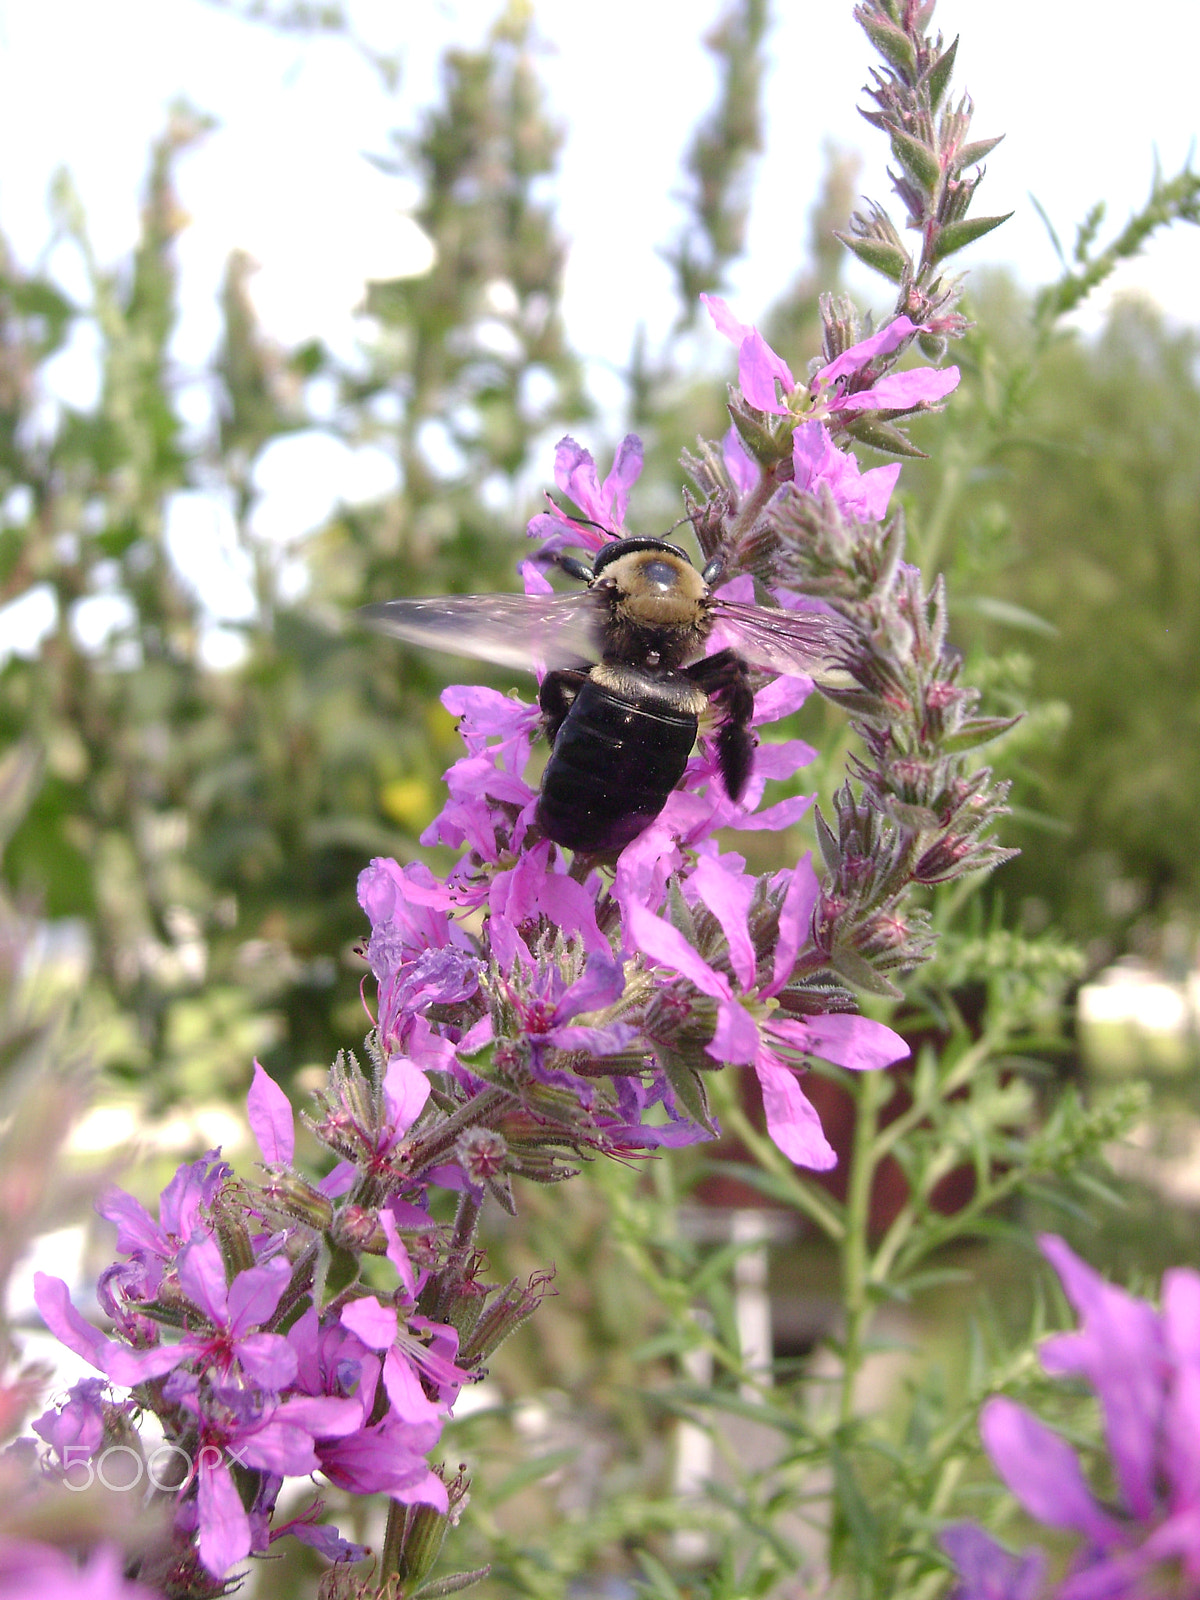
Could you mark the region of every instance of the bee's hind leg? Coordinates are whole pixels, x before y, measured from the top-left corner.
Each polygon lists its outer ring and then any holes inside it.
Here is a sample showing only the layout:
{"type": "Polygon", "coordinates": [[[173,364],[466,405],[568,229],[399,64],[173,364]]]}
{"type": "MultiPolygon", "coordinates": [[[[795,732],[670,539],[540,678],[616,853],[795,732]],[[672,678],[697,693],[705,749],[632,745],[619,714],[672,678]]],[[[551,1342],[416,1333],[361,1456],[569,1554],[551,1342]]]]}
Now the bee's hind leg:
{"type": "Polygon", "coordinates": [[[751,772],[756,741],[750,727],[754,704],[747,665],[735,651],[727,649],[704,658],[685,669],[685,675],[712,700],[718,702],[723,717],[716,733],[717,758],[726,792],[735,801],[741,797],[751,772]]]}
{"type": "Polygon", "coordinates": [[[539,693],[539,705],[545,719],[547,738],[553,744],[579,690],[587,680],[589,674],[572,669],[556,669],[548,672],[542,682],[539,693]]]}

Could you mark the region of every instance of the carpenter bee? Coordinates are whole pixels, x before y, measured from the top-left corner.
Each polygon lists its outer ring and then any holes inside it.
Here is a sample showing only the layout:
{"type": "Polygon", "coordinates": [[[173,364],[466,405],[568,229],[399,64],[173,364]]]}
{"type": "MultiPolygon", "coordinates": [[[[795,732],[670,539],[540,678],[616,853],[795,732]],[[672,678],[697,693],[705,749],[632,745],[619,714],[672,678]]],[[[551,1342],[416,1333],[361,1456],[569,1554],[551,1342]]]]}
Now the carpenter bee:
{"type": "Polygon", "coordinates": [[[527,670],[547,668],[538,697],[553,750],[544,772],[536,819],[545,837],[582,853],[616,854],[655,819],[680,781],[701,727],[715,723],[716,754],[724,787],[732,800],[740,799],[753,765],[751,666],[786,674],[806,671],[829,658],[836,640],[836,619],[819,613],[786,611],[723,600],[709,589],[722,568],[718,558],[698,572],[684,551],[658,537],[627,537],[605,544],[589,563],[561,556],[557,564],[587,587],[572,594],[457,596],[432,599],[402,599],[365,606],[359,614],[371,626],[411,643],[527,670]],[[705,654],[706,642],[716,626],[737,646],[705,654]]]}

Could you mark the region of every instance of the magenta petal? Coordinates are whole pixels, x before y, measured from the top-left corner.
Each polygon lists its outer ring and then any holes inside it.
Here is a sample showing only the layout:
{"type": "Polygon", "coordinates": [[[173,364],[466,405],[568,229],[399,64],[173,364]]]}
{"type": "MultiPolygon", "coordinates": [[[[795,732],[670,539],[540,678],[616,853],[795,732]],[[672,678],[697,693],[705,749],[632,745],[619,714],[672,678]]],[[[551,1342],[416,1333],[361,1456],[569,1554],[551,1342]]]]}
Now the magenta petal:
{"type": "Polygon", "coordinates": [[[289,1165],[294,1157],[294,1121],[290,1102],[284,1092],[255,1060],[253,1081],[247,1097],[248,1120],[264,1162],[269,1165],[289,1165]]]}
{"type": "Polygon", "coordinates": [[[1045,1558],[1040,1550],[1031,1549],[1018,1556],[1005,1550],[980,1528],[970,1523],[961,1523],[945,1528],[938,1541],[954,1563],[963,1581],[961,1587],[955,1591],[956,1600],[1036,1600],[1041,1592],[1045,1570],[1045,1558]]]}
{"type": "Polygon", "coordinates": [[[119,1384],[130,1386],[171,1371],[183,1359],[184,1351],[177,1347],[164,1346],[136,1351],[107,1338],[91,1325],[72,1305],[66,1284],[61,1280],[38,1272],[35,1276],[35,1302],[48,1328],[61,1343],[119,1384]]]}
{"type": "Polygon", "coordinates": [[[739,381],[744,397],[750,405],[762,411],[779,415],[787,415],[787,406],[777,398],[776,379],[781,383],[786,396],[794,390],[795,382],[787,365],[766,343],[755,328],[743,341],[739,350],[739,381]]]}
{"type": "Polygon", "coordinates": [[[779,933],[771,985],[765,995],[773,996],[782,989],[790,977],[799,951],[808,941],[811,935],[812,918],[819,892],[819,885],[811,860],[811,854],[806,854],[791,873],[780,912],[779,933]]]}
{"type": "Polygon", "coordinates": [[[688,880],[687,889],[716,917],[729,944],[730,961],[736,975],[745,990],[753,988],[756,968],[756,954],[748,929],[748,912],[758,881],[742,873],[732,874],[713,858],[707,856],[702,858],[688,880]]]}
{"type": "Polygon", "coordinates": [[[279,1255],[259,1267],[251,1268],[237,1274],[229,1288],[227,1296],[228,1324],[234,1335],[269,1322],[291,1280],[291,1269],[287,1260],[279,1255]]]}
{"type": "Polygon", "coordinates": [[[611,509],[612,523],[618,527],[623,523],[631,488],[640,476],[643,467],[644,451],[642,441],[636,434],[630,433],[623,438],[617,450],[613,467],[604,481],[601,492],[603,500],[611,509]]]}
{"type": "Polygon", "coordinates": [[[296,1376],[298,1363],[296,1351],[282,1335],[259,1331],[237,1341],[236,1348],[237,1359],[244,1374],[258,1387],[265,1390],[279,1392],[287,1388],[296,1376]]]}
{"type": "Polygon", "coordinates": [[[315,1451],[312,1435],[293,1420],[285,1420],[277,1413],[272,1420],[257,1427],[250,1433],[240,1437],[237,1443],[229,1446],[229,1455],[238,1462],[283,1476],[302,1476],[319,1469],[320,1461],[315,1451]]]}
{"type": "Polygon", "coordinates": [[[705,293],[699,296],[719,332],[736,344],[740,345],[742,341],[754,331],[751,325],[741,323],[733,315],[726,301],[720,297],[705,293]]]}
{"type": "Polygon", "coordinates": [[[763,471],[746,451],[736,430],[731,426],[722,440],[722,449],[725,465],[733,485],[740,493],[747,493],[759,483],[763,471]]]}
{"type": "Polygon", "coordinates": [[[761,1089],[768,1131],[774,1143],[795,1164],[814,1170],[829,1170],[838,1164],[836,1154],[823,1133],[817,1113],[803,1093],[794,1072],[766,1051],[761,1051],[754,1065],[761,1089]]]}
{"type": "Polygon", "coordinates": [[[843,509],[850,511],[863,521],[878,521],[884,518],[901,469],[901,462],[875,467],[858,475],[857,481],[845,490],[843,509]]]}
{"type": "Polygon", "coordinates": [[[228,1292],[224,1262],[216,1239],[211,1236],[192,1239],[179,1254],[177,1267],[180,1287],[216,1326],[225,1327],[228,1320],[228,1292]]]}
{"type": "Polygon", "coordinates": [[[172,1254],[171,1246],[165,1231],[141,1203],[121,1189],[114,1186],[106,1188],[96,1202],[95,1210],[117,1227],[117,1250],[129,1254],[144,1250],[157,1255],[172,1254]]]}
{"type": "Polygon", "coordinates": [[[199,1554],[205,1569],[220,1579],[238,1562],[246,1558],[251,1550],[251,1534],[249,1520],[229,1470],[216,1447],[209,1445],[200,1450],[198,1469],[199,1554]]]}
{"type": "Polygon", "coordinates": [[[878,1070],[908,1057],[911,1049],[901,1036],[885,1025],[856,1014],[832,1013],[797,1019],[772,1019],[768,1026],[770,1031],[795,1049],[853,1070],[878,1070]]]}
{"type": "Polygon", "coordinates": [[[806,676],[794,675],[781,675],[755,694],[752,725],[775,722],[800,709],[812,693],[812,679],[806,676]]]}
{"type": "Polygon", "coordinates": [[[1077,1456],[1064,1439],[1023,1408],[1005,1397],[994,1397],[984,1404],[980,1416],[980,1432],[987,1450],[1002,1479],[1033,1518],[1048,1525],[1078,1531],[1103,1548],[1121,1541],[1122,1527],[1101,1510],[1084,1479],[1077,1456]]]}
{"type": "Polygon", "coordinates": [[[816,385],[822,386],[861,370],[876,356],[892,354],[915,330],[915,326],[906,315],[901,315],[867,338],[850,347],[832,362],[818,372],[815,381],[816,385]]]}
{"type": "Polygon", "coordinates": [[[687,978],[702,992],[717,998],[728,999],[731,993],[727,979],[710,967],[677,929],[635,903],[627,906],[625,918],[626,930],[636,945],[653,963],[672,968],[687,978]]]}
{"type": "Polygon", "coordinates": [[[364,1404],[361,1397],[347,1398],[320,1396],[294,1395],[284,1401],[277,1415],[283,1416],[291,1424],[302,1429],[314,1438],[337,1438],[344,1437],[355,1431],[363,1421],[364,1404]]]}
{"type": "Polygon", "coordinates": [[[388,1062],[383,1084],[384,1095],[395,1131],[399,1135],[406,1133],[417,1120],[430,1094],[430,1082],[426,1075],[409,1060],[402,1056],[392,1056],[388,1062]]]}
{"type": "Polygon", "coordinates": [[[594,460],[590,453],[569,436],[565,436],[556,447],[554,473],[556,484],[587,516],[602,520],[600,514],[602,510],[599,485],[594,460]]]}
{"type": "Polygon", "coordinates": [[[960,380],[959,368],[954,366],[942,369],[924,367],[911,369],[881,378],[872,387],[829,401],[829,409],[832,414],[868,410],[906,411],[922,403],[940,400],[956,388],[960,380]]]}
{"type": "Polygon", "coordinates": [[[395,1415],[406,1423],[419,1425],[437,1419],[440,1407],[426,1396],[415,1369],[400,1351],[394,1347],[385,1355],[383,1371],[384,1385],[395,1415]]]}
{"type": "Polygon", "coordinates": [[[706,1052],[715,1059],[730,1065],[748,1065],[756,1060],[761,1047],[761,1040],[757,1025],[744,1007],[733,1000],[720,1002],[717,1023],[712,1039],[706,1047],[706,1052]]]}
{"type": "Polygon", "coordinates": [[[396,1310],[392,1307],[384,1307],[375,1296],[368,1296],[354,1300],[343,1308],[340,1319],[343,1325],[351,1330],[369,1348],[377,1350],[389,1349],[397,1338],[398,1322],[396,1310]]]}
{"type": "Polygon", "coordinates": [[[413,1296],[416,1292],[416,1273],[406,1247],[399,1233],[396,1216],[390,1207],[386,1207],[379,1212],[379,1220],[388,1242],[386,1253],[408,1295],[413,1296]]]}
{"type": "Polygon", "coordinates": [[[1067,1296],[1083,1321],[1080,1330],[1043,1341],[1039,1354],[1048,1372],[1079,1374],[1095,1389],[1104,1413],[1107,1440],[1118,1483],[1131,1511],[1140,1518],[1150,1517],[1155,1511],[1158,1441],[1165,1405],[1163,1331],[1157,1314],[1150,1305],[1105,1280],[1055,1235],[1041,1235],[1038,1244],[1057,1272],[1067,1296]]]}

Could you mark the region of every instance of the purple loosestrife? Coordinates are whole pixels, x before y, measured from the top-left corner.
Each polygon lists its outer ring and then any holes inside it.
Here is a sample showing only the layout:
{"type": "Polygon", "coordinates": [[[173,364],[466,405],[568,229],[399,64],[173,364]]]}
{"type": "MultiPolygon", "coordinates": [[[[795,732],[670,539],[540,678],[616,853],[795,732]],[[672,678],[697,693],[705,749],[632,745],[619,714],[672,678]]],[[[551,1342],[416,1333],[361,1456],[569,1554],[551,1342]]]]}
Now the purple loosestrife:
{"type": "MultiPolygon", "coordinates": [[[[297,1169],[294,1116],[284,1094],[257,1065],[247,1107],[264,1168],[259,1181],[236,1177],[215,1153],[177,1173],[154,1216],[119,1192],[100,1202],[123,1258],[102,1276],[98,1297],[111,1329],[92,1326],[57,1278],[39,1278],[37,1300],[48,1327],[100,1372],[34,1425],[60,1472],[137,1437],[136,1417],[153,1413],[180,1471],[155,1493],[172,1504],[175,1543],[163,1581],[174,1600],[220,1594],[243,1562],[290,1534],[342,1563],[365,1553],[319,1523],[320,1498],[286,1524],[274,1518],[284,1481],[303,1476],[392,1501],[376,1589],[420,1589],[467,1485],[430,1461],[459,1392],[541,1300],[547,1277],[488,1285],[474,1235],[485,1199],[515,1210],[513,1179],[560,1182],[596,1153],[627,1159],[715,1134],[705,1076],[730,1065],[754,1071],[772,1138],[797,1165],[821,1171],[836,1160],[800,1078],[814,1058],[857,1072],[885,1067],[908,1053],[897,1033],[857,1013],[854,991],[888,995],[931,948],[927,916],[909,908],[910,890],[990,866],[1004,857],[987,833],[1004,797],[964,754],[1008,725],[978,716],[945,636],[944,595],[903,562],[903,521],[889,510],[900,464],[861,467],[854,446],[911,456],[904,420],[943,403],[958,383],[957,368],[906,363],[917,348],[934,363],[965,327],[943,259],[983,230],[963,217],[978,181],[963,172],[991,146],[967,143],[968,105],[937,113],[954,56],[921,34],[929,5],[905,8],[906,44],[876,76],[870,118],[889,133],[902,174],[896,185],[923,240],[915,263],[879,206],[851,221],[848,247],[899,285],[894,315],[863,327],[848,303],[823,301],[824,351],[802,378],[719,298],[705,297],[712,318],[739,350],[728,439],[684,460],[698,491],[683,498],[706,573],[729,601],[824,614],[837,649],[820,691],[846,708],[863,743],[829,821],[815,813],[820,857],[756,876],[728,845],[729,834],[788,831],[812,804],[791,790],[812,749],[768,732],[814,689],[809,677],[756,671],[737,684],[759,742],[738,802],[715,781],[722,747],[707,727],[661,812],[614,860],[577,856],[541,835],[528,765],[543,722],[538,708],[482,688],[452,687],[442,701],[458,719],[466,753],[447,773],[447,802],[422,839],[462,853],[444,880],[423,864],[373,860],[357,885],[370,930],[363,953],[377,983],[364,1061],[340,1054],[306,1127],[337,1164],[317,1183],[297,1169]]],[[[1168,1502],[1146,1476],[1146,1446],[1108,1374],[1128,1506],[1123,1520],[1092,1505],[1056,1455],[1043,1461],[1044,1505],[1071,1513],[1105,1560],[1130,1557],[1138,1519],[1193,1557],[1182,1506],[1191,1507],[1182,1382],[1168,1441],[1168,1502]]],[[[547,593],[546,567],[570,551],[596,552],[624,537],[643,447],[630,434],[603,481],[588,450],[565,438],[555,453],[555,499],[528,526],[540,549],[522,569],[528,595],[547,593]]],[[[998,1559],[970,1532],[956,1546],[984,1591],[1026,1600],[1032,1566],[998,1559]]],[[[894,6],[869,0],[856,11],[871,37],[895,44],[894,6]]],[[[1060,1361],[1092,1374],[1097,1358],[1082,1347],[1060,1350],[1060,1361]]],[[[716,625],[704,645],[713,655],[736,644],[716,625]]]]}
{"type": "Polygon", "coordinates": [[[1050,1374],[1079,1379],[1097,1396],[1116,1498],[1101,1500],[1092,1489],[1074,1447],[1025,1408],[1000,1395],[988,1401],[980,1414],[980,1432],[997,1471],[1032,1519],[1080,1538],[1066,1576],[1048,1592],[1037,1580],[1043,1564],[1035,1552],[1014,1558],[969,1524],[948,1531],[944,1543],[962,1576],[961,1600],[1040,1600],[1049,1593],[1059,1600],[1148,1600],[1154,1596],[1200,1597],[1200,1273],[1178,1268],[1164,1274],[1160,1309],[1106,1282],[1055,1236],[1046,1235],[1040,1241],[1081,1321],[1077,1331],[1047,1338],[1040,1347],[1041,1363],[1050,1374]]]}

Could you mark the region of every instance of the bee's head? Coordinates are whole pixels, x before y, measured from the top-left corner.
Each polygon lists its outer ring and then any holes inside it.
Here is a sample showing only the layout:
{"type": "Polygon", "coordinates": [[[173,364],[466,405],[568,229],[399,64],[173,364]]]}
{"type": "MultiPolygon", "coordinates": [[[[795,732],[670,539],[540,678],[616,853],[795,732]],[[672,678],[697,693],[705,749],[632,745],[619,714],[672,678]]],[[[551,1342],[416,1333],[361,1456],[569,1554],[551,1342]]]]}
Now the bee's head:
{"type": "Polygon", "coordinates": [[[598,552],[592,567],[592,587],[613,592],[615,600],[631,621],[648,626],[693,625],[698,607],[708,596],[708,587],[683,550],[658,538],[637,537],[613,542],[598,552]]]}

